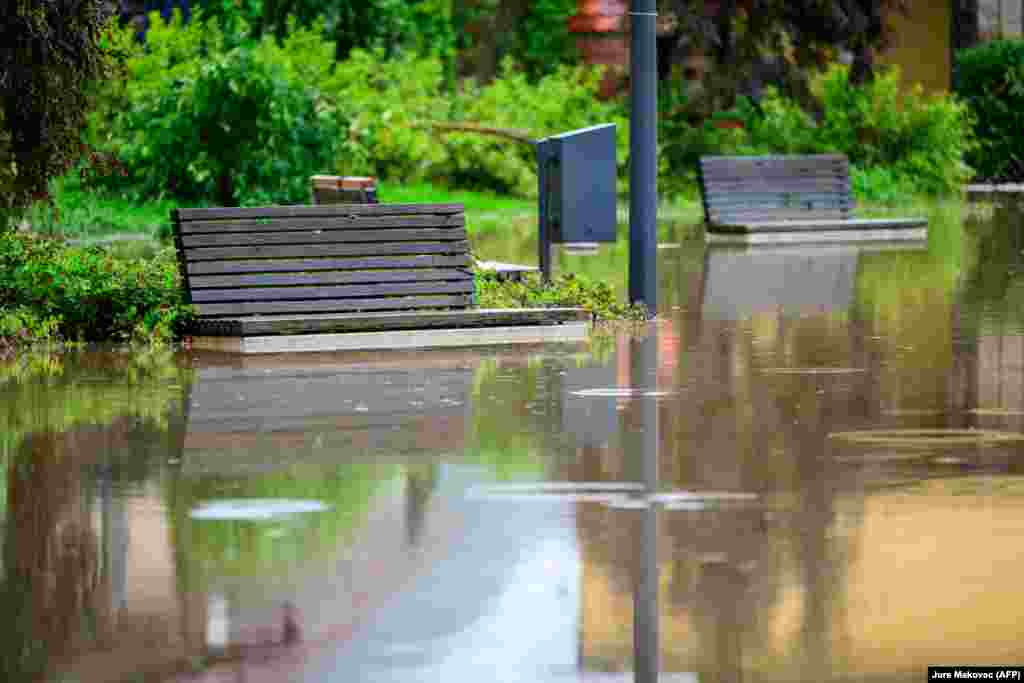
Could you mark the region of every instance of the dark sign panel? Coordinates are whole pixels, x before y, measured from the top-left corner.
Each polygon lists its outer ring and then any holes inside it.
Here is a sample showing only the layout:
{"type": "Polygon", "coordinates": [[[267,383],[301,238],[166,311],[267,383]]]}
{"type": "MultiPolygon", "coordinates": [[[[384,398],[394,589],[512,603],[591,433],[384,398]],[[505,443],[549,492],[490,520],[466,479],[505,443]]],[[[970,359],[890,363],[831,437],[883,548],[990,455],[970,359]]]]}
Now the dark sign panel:
{"type": "Polygon", "coordinates": [[[561,134],[540,140],[538,149],[541,179],[542,204],[550,243],[616,242],[616,144],[614,124],[604,124],[561,134]]]}

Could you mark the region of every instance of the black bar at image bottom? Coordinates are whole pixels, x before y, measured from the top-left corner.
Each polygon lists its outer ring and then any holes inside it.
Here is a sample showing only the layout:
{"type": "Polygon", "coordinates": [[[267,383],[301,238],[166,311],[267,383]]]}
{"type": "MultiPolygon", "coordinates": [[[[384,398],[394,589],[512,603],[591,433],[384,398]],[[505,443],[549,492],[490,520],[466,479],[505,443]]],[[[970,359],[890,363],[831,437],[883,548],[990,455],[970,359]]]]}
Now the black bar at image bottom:
{"type": "Polygon", "coordinates": [[[929,666],[927,681],[1024,681],[1024,666],[929,666]]]}

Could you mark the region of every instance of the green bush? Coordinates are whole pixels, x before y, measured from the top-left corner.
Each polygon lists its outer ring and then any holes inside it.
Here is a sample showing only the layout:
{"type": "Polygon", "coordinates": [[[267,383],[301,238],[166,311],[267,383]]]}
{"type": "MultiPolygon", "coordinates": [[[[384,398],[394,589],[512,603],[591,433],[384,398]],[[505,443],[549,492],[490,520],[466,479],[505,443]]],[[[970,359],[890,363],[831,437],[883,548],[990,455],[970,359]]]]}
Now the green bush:
{"type": "MultiPolygon", "coordinates": [[[[584,127],[606,123],[616,123],[618,170],[621,178],[627,174],[628,150],[628,118],[620,102],[600,100],[596,95],[602,73],[599,69],[563,66],[534,83],[511,60],[505,60],[500,77],[482,88],[472,81],[464,83],[459,110],[466,120],[489,126],[524,131],[536,139],[584,127]]],[[[451,132],[445,136],[450,165],[437,171],[455,184],[481,189],[493,189],[523,196],[536,196],[537,187],[535,151],[532,146],[473,133],[451,132]]]]}
{"type": "Polygon", "coordinates": [[[899,69],[893,68],[862,87],[850,86],[847,66],[833,66],[815,85],[815,93],[821,103],[824,118],[816,130],[820,151],[845,153],[853,164],[863,167],[888,167],[896,176],[912,179],[921,192],[932,194],[955,192],[974,173],[964,158],[975,145],[974,124],[967,105],[954,96],[924,96],[919,84],[906,94],[900,92],[899,69]]]}
{"type": "Polygon", "coordinates": [[[641,320],[647,317],[645,308],[641,305],[632,305],[618,301],[610,285],[605,282],[594,282],[585,276],[569,273],[561,275],[547,285],[541,284],[540,276],[535,273],[527,273],[522,282],[510,281],[499,281],[493,273],[477,272],[475,278],[479,306],[483,308],[505,308],[559,306],[582,307],[599,320],[641,320]]]}
{"type": "Polygon", "coordinates": [[[336,116],[317,103],[317,93],[301,81],[289,78],[282,65],[265,60],[266,53],[247,44],[228,49],[222,33],[213,25],[204,30],[198,21],[182,28],[178,17],[168,26],[154,12],[149,37],[152,47],[148,52],[136,47],[127,62],[128,77],[123,89],[111,88],[95,137],[102,139],[101,148],[114,153],[123,165],[124,174],[99,174],[97,181],[108,188],[122,190],[135,197],[162,197],[166,195],[187,201],[215,198],[222,205],[254,205],[276,203],[300,203],[308,200],[308,176],[321,172],[333,163],[340,133],[336,116]]]}
{"type": "Polygon", "coordinates": [[[976,128],[979,144],[968,156],[968,162],[976,168],[980,177],[991,180],[1018,180],[1024,176],[1024,40],[997,40],[957,52],[953,72],[953,92],[967,102],[977,120],[976,128]]]}
{"type": "Polygon", "coordinates": [[[660,125],[664,174],[681,186],[694,178],[699,157],[708,154],[738,155],[844,153],[862,176],[853,186],[863,199],[881,199],[887,194],[885,185],[878,182],[882,168],[888,176],[889,186],[926,194],[954,193],[973,173],[964,158],[974,147],[973,119],[966,105],[953,96],[924,97],[919,87],[905,94],[900,91],[897,69],[878,75],[872,83],[857,88],[849,83],[847,66],[835,65],[814,83],[813,90],[821,112],[820,121],[771,87],[756,106],[741,97],[733,110],[721,113],[697,127],[676,116],[663,116],[660,125]],[[716,127],[721,118],[742,121],[742,129],[716,127]],[[863,173],[870,170],[873,174],[869,180],[863,173]]]}
{"type": "Polygon", "coordinates": [[[333,63],[333,47],[314,29],[292,31],[280,46],[264,42],[258,49],[269,62],[282,65],[289,78],[317,84],[324,107],[332,112],[344,133],[332,172],[344,175],[374,175],[383,180],[397,182],[433,181],[464,188],[490,190],[522,196],[536,195],[536,159],[532,146],[514,140],[479,133],[436,129],[432,124],[469,123],[488,128],[509,129],[536,138],[600,123],[618,123],[619,171],[625,175],[628,147],[628,123],[620,103],[603,101],[595,97],[601,71],[594,69],[561,67],[534,83],[510,61],[504,62],[502,77],[483,87],[468,79],[454,100],[444,91],[444,68],[440,58],[404,54],[387,61],[382,53],[355,50],[345,62],[333,63]],[[451,121],[451,112],[458,111],[459,121],[451,121]]]}
{"type": "Polygon", "coordinates": [[[58,338],[74,341],[117,341],[138,338],[169,340],[189,313],[183,302],[173,249],[165,249],[150,259],[118,259],[98,247],[81,248],[67,246],[56,240],[19,233],[0,235],[0,337],[29,340],[58,338]]]}

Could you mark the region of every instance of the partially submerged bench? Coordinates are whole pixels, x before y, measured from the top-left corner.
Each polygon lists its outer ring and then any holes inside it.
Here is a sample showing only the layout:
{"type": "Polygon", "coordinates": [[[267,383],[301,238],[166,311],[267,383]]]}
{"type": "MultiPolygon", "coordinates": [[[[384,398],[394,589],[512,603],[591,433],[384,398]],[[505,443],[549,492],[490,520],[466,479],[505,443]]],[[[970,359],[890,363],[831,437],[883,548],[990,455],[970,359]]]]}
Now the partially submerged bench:
{"type": "Polygon", "coordinates": [[[707,156],[700,159],[699,176],[708,241],[756,243],[886,240],[921,240],[927,237],[927,220],[923,218],[889,218],[859,219],[854,216],[854,201],[851,193],[848,160],[844,155],[787,156],[707,156]]]}
{"type": "Polygon", "coordinates": [[[588,315],[579,308],[475,309],[475,288],[462,204],[389,205],[385,204],[343,205],[178,209],[171,212],[178,260],[188,300],[197,315],[191,334],[193,348],[240,352],[263,352],[471,346],[500,343],[580,342],[586,338],[588,315]]]}

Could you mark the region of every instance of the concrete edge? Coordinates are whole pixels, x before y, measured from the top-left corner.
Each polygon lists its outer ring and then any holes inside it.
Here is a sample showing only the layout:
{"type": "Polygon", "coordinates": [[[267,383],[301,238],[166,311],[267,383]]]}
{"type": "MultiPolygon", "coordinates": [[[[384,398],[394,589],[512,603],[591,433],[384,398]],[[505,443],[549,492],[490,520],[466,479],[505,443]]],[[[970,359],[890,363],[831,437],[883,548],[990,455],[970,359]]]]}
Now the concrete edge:
{"type": "Polygon", "coordinates": [[[577,343],[587,341],[590,326],[589,322],[569,322],[555,325],[536,325],[484,328],[453,328],[430,330],[406,330],[379,332],[339,333],[238,337],[192,337],[191,349],[244,354],[331,351],[389,350],[498,345],[499,344],[544,343],[550,342],[577,343]]]}
{"type": "Polygon", "coordinates": [[[706,241],[711,243],[730,244],[811,244],[815,243],[911,241],[922,241],[927,239],[927,227],[919,228],[851,230],[819,231],[742,233],[738,234],[717,233],[705,232],[706,241]]]}

